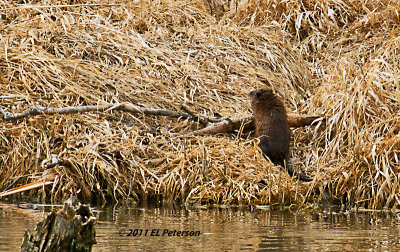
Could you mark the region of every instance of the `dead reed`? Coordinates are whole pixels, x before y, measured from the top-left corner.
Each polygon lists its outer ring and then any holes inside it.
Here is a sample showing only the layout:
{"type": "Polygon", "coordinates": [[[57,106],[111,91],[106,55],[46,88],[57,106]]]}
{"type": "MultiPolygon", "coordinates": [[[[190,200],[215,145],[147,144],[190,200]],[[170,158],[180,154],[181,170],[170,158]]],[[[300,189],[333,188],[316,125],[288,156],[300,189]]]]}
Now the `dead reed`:
{"type": "Polygon", "coordinates": [[[202,125],[190,121],[164,117],[148,116],[109,111],[67,115],[40,116],[0,123],[0,191],[24,174],[15,185],[28,183],[43,176],[44,166],[54,154],[66,162],[50,171],[57,175],[54,183],[45,191],[55,202],[75,192],[81,199],[98,201],[131,198],[138,200],[149,198],[193,203],[248,204],[304,203],[322,199],[323,189],[333,201],[371,208],[397,208],[399,203],[399,102],[398,25],[398,1],[320,1],[316,0],[262,1],[161,0],[155,1],[134,1],[60,1],[36,1],[31,5],[0,1],[0,108],[9,112],[22,112],[33,106],[58,107],[130,102],[145,107],[170,109],[180,111],[183,103],[199,115],[244,117],[251,115],[247,93],[256,88],[271,87],[284,99],[289,111],[297,113],[325,115],[327,121],[316,126],[293,129],[292,155],[299,161],[294,166],[317,178],[310,184],[293,181],[278,167],[274,167],[257,152],[251,139],[238,135],[196,136],[186,135],[202,125]],[[262,179],[267,180],[268,187],[257,184],[262,179]]]}

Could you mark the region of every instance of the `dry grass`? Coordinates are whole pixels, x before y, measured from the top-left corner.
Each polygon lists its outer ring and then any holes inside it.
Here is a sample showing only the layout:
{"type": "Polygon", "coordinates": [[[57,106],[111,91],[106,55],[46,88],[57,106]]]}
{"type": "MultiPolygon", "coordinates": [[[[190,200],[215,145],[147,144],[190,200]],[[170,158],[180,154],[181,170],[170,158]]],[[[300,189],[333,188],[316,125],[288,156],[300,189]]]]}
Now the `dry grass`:
{"type": "Polygon", "coordinates": [[[319,192],[323,187],[332,200],[373,208],[397,208],[399,203],[399,100],[398,27],[399,21],[397,1],[320,1],[316,0],[262,1],[165,0],[153,1],[102,1],[78,1],[57,1],[58,7],[49,7],[50,1],[35,1],[30,5],[20,5],[0,0],[0,107],[10,112],[22,112],[33,106],[51,106],[55,107],[123,102],[131,102],[142,106],[180,110],[181,104],[186,104],[198,114],[241,117],[251,115],[247,93],[256,88],[271,87],[284,99],[289,111],[325,115],[328,119],[326,124],[293,130],[292,155],[300,161],[294,166],[316,177],[316,183],[305,184],[293,181],[278,167],[274,167],[257,152],[252,141],[235,135],[186,137],[185,133],[195,130],[199,125],[189,121],[158,117],[138,116],[117,112],[32,117],[12,123],[0,122],[0,190],[4,189],[29,168],[28,175],[17,181],[19,185],[39,178],[44,172],[43,165],[54,154],[67,161],[69,165],[56,167],[57,179],[50,191],[51,200],[59,200],[75,192],[82,199],[98,200],[132,198],[139,200],[148,198],[192,202],[228,204],[255,204],[300,203],[321,199],[319,192]],[[270,186],[256,184],[264,178],[270,186]]]}

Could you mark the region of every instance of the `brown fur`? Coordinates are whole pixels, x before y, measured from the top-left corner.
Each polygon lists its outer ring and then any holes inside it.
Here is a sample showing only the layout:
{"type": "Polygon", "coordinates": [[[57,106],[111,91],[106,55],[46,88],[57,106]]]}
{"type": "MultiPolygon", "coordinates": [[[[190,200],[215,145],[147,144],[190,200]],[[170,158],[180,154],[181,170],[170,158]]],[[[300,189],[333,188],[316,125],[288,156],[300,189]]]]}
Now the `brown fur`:
{"type": "Polygon", "coordinates": [[[286,168],[289,174],[289,175],[297,177],[303,181],[310,181],[313,179],[305,175],[294,172],[288,164],[289,149],[290,141],[290,129],[286,111],[283,103],[271,90],[265,89],[258,89],[250,92],[249,96],[251,100],[251,104],[254,115],[255,131],[256,137],[258,137],[260,141],[259,146],[265,156],[266,156],[275,164],[286,168]]]}

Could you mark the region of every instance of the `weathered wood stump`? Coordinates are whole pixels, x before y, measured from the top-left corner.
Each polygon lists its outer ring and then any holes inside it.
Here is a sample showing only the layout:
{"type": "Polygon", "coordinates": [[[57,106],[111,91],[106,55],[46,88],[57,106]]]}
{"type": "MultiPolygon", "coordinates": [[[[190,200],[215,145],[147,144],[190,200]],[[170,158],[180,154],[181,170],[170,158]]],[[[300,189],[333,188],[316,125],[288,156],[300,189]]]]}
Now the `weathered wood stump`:
{"type": "Polygon", "coordinates": [[[62,209],[57,212],[53,211],[42,221],[38,223],[33,234],[28,230],[26,230],[20,251],[87,251],[91,251],[92,247],[96,242],[95,237],[95,231],[94,226],[96,222],[96,219],[87,205],[80,205],[76,207],[70,202],[66,202],[63,209],[62,209]]]}

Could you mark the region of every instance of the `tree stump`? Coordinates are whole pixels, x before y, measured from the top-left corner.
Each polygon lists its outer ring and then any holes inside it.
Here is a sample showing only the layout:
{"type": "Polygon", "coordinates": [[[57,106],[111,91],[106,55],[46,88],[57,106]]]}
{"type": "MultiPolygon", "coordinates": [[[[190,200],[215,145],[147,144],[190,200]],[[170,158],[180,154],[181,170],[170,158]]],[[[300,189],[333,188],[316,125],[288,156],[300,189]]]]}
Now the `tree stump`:
{"type": "Polygon", "coordinates": [[[20,251],[86,251],[91,251],[93,244],[96,244],[94,227],[96,220],[88,205],[80,205],[76,207],[70,202],[66,202],[63,209],[62,209],[57,212],[53,211],[42,221],[38,223],[33,234],[28,230],[26,230],[20,251]]]}

